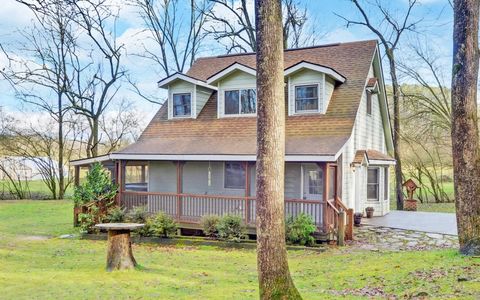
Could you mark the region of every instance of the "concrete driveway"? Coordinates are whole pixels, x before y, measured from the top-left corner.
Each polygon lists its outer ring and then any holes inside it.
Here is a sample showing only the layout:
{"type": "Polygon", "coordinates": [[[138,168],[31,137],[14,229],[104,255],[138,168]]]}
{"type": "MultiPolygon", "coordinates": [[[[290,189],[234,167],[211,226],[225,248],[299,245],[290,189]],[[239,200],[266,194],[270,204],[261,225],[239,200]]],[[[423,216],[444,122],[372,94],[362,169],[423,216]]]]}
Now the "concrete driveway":
{"type": "Polygon", "coordinates": [[[374,217],[370,219],[366,218],[362,218],[362,223],[365,224],[374,226],[400,229],[442,234],[457,235],[457,227],[455,214],[451,213],[418,212],[400,211],[395,211],[395,210],[382,217],[374,217]]]}

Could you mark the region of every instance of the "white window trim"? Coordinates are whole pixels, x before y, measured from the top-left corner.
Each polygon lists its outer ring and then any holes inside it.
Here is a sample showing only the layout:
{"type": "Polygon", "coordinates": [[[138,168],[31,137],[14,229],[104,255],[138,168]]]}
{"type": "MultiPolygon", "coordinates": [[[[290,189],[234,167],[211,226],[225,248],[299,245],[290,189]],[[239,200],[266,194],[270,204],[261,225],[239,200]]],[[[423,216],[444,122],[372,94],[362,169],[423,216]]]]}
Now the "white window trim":
{"type": "Polygon", "coordinates": [[[324,92],[320,93],[320,85],[323,83],[318,81],[314,81],[312,82],[301,82],[291,85],[293,88],[293,94],[292,96],[292,91],[289,90],[289,95],[293,97],[289,97],[289,102],[293,100],[293,110],[290,115],[303,115],[324,113],[324,107],[323,109],[324,103],[324,92]],[[296,88],[300,86],[308,86],[310,85],[317,85],[318,106],[317,110],[311,110],[297,111],[296,108],[296,88]]]}
{"type": "Polygon", "coordinates": [[[377,203],[381,202],[380,201],[381,195],[380,187],[381,183],[380,177],[381,177],[380,167],[367,167],[366,170],[366,193],[366,197],[368,202],[377,203]],[[377,188],[377,198],[368,198],[368,188],[369,184],[368,179],[368,170],[370,169],[376,169],[377,171],[377,184],[376,182],[377,188]]]}
{"type": "Polygon", "coordinates": [[[365,104],[366,112],[366,116],[372,118],[373,114],[373,96],[374,96],[373,92],[368,89],[366,89],[365,98],[365,104]],[[370,114],[368,111],[368,99],[370,93],[370,114]]]}
{"type": "MultiPolygon", "coordinates": [[[[217,101],[221,101],[222,102],[222,106],[218,105],[217,110],[218,108],[218,117],[221,118],[242,117],[256,117],[257,115],[258,105],[258,101],[256,101],[256,109],[255,107],[256,112],[255,113],[243,114],[242,113],[236,114],[225,114],[225,92],[229,91],[253,89],[253,90],[257,91],[256,86],[249,85],[247,86],[239,86],[220,88],[220,83],[219,86],[219,91],[217,95],[217,101]],[[221,106],[223,109],[223,111],[221,111],[221,106]]],[[[241,103],[239,98],[239,112],[241,112],[241,103]]],[[[240,98],[240,94],[239,92],[239,96],[240,98]]]]}
{"type": "MultiPolygon", "coordinates": [[[[245,191],[246,187],[242,188],[234,188],[226,187],[225,184],[226,165],[227,161],[223,161],[223,173],[222,177],[223,181],[223,189],[227,190],[240,191],[245,191]]],[[[242,162],[240,161],[228,161],[229,162],[242,162]]],[[[247,169],[246,171],[245,169],[245,175],[246,173],[247,169]]],[[[244,177],[244,181],[246,181],[245,179],[244,177]]]]}
{"type": "Polygon", "coordinates": [[[194,97],[195,93],[190,91],[184,91],[186,92],[180,91],[172,91],[171,93],[171,97],[169,97],[169,102],[170,106],[171,114],[172,119],[179,119],[192,118],[192,117],[194,114],[194,110],[195,104],[194,97]],[[189,94],[190,96],[190,104],[191,108],[190,111],[190,115],[175,116],[174,114],[174,110],[173,97],[177,94],[189,94]]]}

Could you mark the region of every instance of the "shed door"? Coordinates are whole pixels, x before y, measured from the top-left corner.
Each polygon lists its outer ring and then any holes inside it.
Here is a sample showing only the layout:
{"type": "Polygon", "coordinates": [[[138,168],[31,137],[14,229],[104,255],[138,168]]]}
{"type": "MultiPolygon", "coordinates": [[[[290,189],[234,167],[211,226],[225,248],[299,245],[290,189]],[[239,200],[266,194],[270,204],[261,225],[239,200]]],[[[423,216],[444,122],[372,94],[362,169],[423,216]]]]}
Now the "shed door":
{"type": "Polygon", "coordinates": [[[323,196],[324,178],[323,169],[314,164],[304,164],[303,167],[303,199],[308,200],[322,200],[323,196]]]}

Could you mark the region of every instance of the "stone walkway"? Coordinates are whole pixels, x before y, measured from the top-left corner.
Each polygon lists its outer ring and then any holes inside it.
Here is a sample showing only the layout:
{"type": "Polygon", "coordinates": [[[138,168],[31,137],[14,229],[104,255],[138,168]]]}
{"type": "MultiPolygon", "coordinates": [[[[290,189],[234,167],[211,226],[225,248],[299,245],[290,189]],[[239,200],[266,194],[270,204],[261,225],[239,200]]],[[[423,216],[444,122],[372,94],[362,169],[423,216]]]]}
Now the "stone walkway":
{"type": "Polygon", "coordinates": [[[392,228],[417,231],[450,235],[457,235],[457,227],[455,214],[451,213],[416,212],[402,211],[392,211],[388,214],[381,217],[374,217],[370,219],[364,218],[362,219],[362,223],[364,224],[382,227],[388,227],[392,228]]]}
{"type": "Polygon", "coordinates": [[[362,225],[361,227],[355,227],[354,237],[354,241],[348,242],[350,250],[391,251],[420,250],[429,250],[451,248],[457,247],[458,241],[457,236],[438,233],[433,233],[391,228],[366,225],[362,225]]]}

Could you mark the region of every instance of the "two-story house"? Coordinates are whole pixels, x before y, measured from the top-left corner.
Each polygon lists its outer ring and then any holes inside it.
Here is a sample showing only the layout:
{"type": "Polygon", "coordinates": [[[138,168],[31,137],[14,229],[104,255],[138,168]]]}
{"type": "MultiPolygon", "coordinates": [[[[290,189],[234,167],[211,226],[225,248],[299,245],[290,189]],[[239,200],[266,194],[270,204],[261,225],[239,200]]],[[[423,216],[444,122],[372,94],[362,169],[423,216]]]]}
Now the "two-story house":
{"type": "MultiPolygon", "coordinates": [[[[163,211],[173,216],[186,228],[197,225],[203,215],[241,214],[248,225],[255,225],[256,105],[256,58],[254,53],[198,58],[186,74],[178,73],[158,81],[159,88],[168,90],[168,98],[137,141],[124,149],[105,156],[71,162],[78,169],[95,161],[101,161],[112,168],[114,176],[121,186],[118,198],[121,204],[128,208],[138,205],[146,205],[151,212],[163,211]]],[[[286,215],[296,215],[302,212],[312,216],[320,231],[333,227],[335,212],[342,206],[361,212],[368,206],[375,207],[375,215],[383,215],[389,212],[389,167],[394,164],[392,138],[380,55],[377,41],[360,41],[286,50],[284,57],[285,100],[286,104],[285,209],[286,215]]]]}

